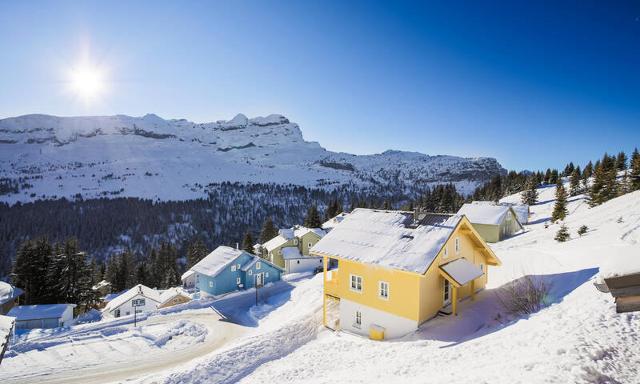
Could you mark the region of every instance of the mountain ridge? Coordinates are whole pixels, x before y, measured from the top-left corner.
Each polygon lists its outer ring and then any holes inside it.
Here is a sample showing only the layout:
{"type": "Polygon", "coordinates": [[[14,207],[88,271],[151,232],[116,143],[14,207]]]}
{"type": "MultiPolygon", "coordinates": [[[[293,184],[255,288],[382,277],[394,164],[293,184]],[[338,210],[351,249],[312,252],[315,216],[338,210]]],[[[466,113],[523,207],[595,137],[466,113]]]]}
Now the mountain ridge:
{"type": "Polygon", "coordinates": [[[135,117],[125,115],[60,117],[42,114],[32,114],[0,119],[0,178],[4,184],[0,200],[11,203],[80,195],[84,198],[127,196],[169,200],[182,200],[206,196],[206,184],[223,182],[291,184],[326,189],[341,185],[352,185],[355,189],[386,185],[399,191],[426,187],[451,182],[465,194],[497,174],[505,172],[496,159],[487,157],[466,158],[448,155],[431,156],[417,152],[388,150],[378,154],[360,155],[329,151],[316,142],[305,140],[299,125],[278,114],[249,118],[241,113],[231,119],[205,123],[197,123],[182,119],[164,119],[154,114],[135,117]]]}

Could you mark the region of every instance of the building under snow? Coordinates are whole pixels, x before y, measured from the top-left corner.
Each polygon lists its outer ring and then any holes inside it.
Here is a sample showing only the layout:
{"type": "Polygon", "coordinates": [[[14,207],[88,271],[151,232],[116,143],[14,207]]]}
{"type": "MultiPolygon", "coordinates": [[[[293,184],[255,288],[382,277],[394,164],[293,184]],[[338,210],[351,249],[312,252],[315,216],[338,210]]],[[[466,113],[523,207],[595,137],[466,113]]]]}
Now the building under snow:
{"type": "Polygon", "coordinates": [[[492,202],[471,202],[463,205],[457,213],[459,215],[465,215],[473,225],[476,230],[482,237],[486,241],[491,243],[500,241],[511,236],[519,231],[523,230],[523,225],[519,222],[518,217],[512,206],[508,205],[499,205],[492,202]]]}
{"type": "Polygon", "coordinates": [[[302,226],[293,226],[295,227],[284,229],[280,229],[278,235],[260,246],[261,256],[283,269],[288,273],[311,271],[321,267],[321,258],[311,256],[309,251],[326,233],[323,229],[317,228],[309,228],[302,226]]]}
{"type": "Polygon", "coordinates": [[[13,286],[5,282],[0,281],[0,315],[8,313],[12,308],[18,304],[18,300],[20,296],[24,293],[21,289],[13,286]]]}
{"type": "Polygon", "coordinates": [[[76,306],[75,304],[39,304],[35,305],[30,305],[16,306],[9,311],[8,316],[15,317],[15,329],[22,329],[55,328],[71,325],[73,319],[73,311],[76,306]]]}
{"type": "Polygon", "coordinates": [[[134,312],[138,313],[151,312],[157,310],[161,303],[161,299],[160,295],[156,290],[140,284],[139,284],[109,301],[103,310],[103,313],[109,316],[116,318],[133,314],[134,312]]]}
{"type": "Polygon", "coordinates": [[[264,259],[244,251],[225,246],[220,246],[213,251],[190,269],[195,272],[195,286],[197,290],[209,295],[215,296],[239,290],[247,289],[279,281],[283,272],[282,268],[264,259]]]}
{"type": "Polygon", "coordinates": [[[337,265],[337,269],[325,271],[324,284],[323,322],[328,328],[344,330],[376,339],[400,337],[416,329],[420,324],[441,312],[457,314],[457,301],[469,296],[473,299],[477,291],[485,287],[488,277],[488,266],[499,266],[501,262],[464,215],[425,215],[418,222],[410,212],[372,210],[360,208],[355,210],[313,247],[310,253],[323,257],[325,267],[332,262],[337,265]]]}

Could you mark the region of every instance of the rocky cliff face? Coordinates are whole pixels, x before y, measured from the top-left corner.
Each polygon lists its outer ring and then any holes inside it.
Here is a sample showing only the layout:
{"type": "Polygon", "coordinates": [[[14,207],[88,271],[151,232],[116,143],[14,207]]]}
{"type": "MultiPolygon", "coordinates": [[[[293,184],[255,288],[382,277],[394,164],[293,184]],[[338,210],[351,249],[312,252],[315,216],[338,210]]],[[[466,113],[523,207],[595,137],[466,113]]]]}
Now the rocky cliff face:
{"type": "Polygon", "coordinates": [[[268,183],[301,185],[326,189],[341,185],[351,185],[355,188],[384,187],[399,189],[453,182],[462,192],[471,192],[476,186],[505,171],[496,160],[491,158],[463,158],[451,156],[430,156],[415,152],[389,151],[373,155],[356,155],[327,151],[317,143],[305,141],[299,126],[281,115],[251,118],[239,114],[230,120],[199,124],[184,120],[165,120],[151,113],[142,117],[116,116],[82,117],[60,117],[44,115],[29,115],[0,120],[0,200],[9,202],[30,201],[44,198],[81,196],[85,198],[121,196],[128,196],[166,200],[182,200],[206,196],[206,185],[213,182],[268,183]]]}

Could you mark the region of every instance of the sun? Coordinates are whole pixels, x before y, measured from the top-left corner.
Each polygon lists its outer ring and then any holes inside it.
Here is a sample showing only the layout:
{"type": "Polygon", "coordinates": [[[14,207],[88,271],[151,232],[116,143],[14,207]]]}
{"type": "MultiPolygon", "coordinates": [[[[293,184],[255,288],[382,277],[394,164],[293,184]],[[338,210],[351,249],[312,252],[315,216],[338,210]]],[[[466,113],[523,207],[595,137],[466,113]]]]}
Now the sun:
{"type": "Polygon", "coordinates": [[[87,64],[84,64],[73,68],[70,72],[70,85],[71,91],[84,100],[90,100],[98,98],[105,91],[106,83],[104,72],[98,67],[87,64]]]}

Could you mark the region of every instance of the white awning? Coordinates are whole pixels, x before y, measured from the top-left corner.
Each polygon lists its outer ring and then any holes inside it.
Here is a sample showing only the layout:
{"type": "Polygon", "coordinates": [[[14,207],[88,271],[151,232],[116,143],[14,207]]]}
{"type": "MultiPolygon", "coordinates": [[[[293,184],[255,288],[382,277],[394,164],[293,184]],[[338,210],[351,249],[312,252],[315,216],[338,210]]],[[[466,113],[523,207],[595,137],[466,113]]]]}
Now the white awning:
{"type": "Polygon", "coordinates": [[[476,265],[464,258],[460,258],[442,265],[439,267],[444,276],[453,283],[458,286],[462,286],[473,280],[474,280],[480,277],[485,273],[476,265]]]}

